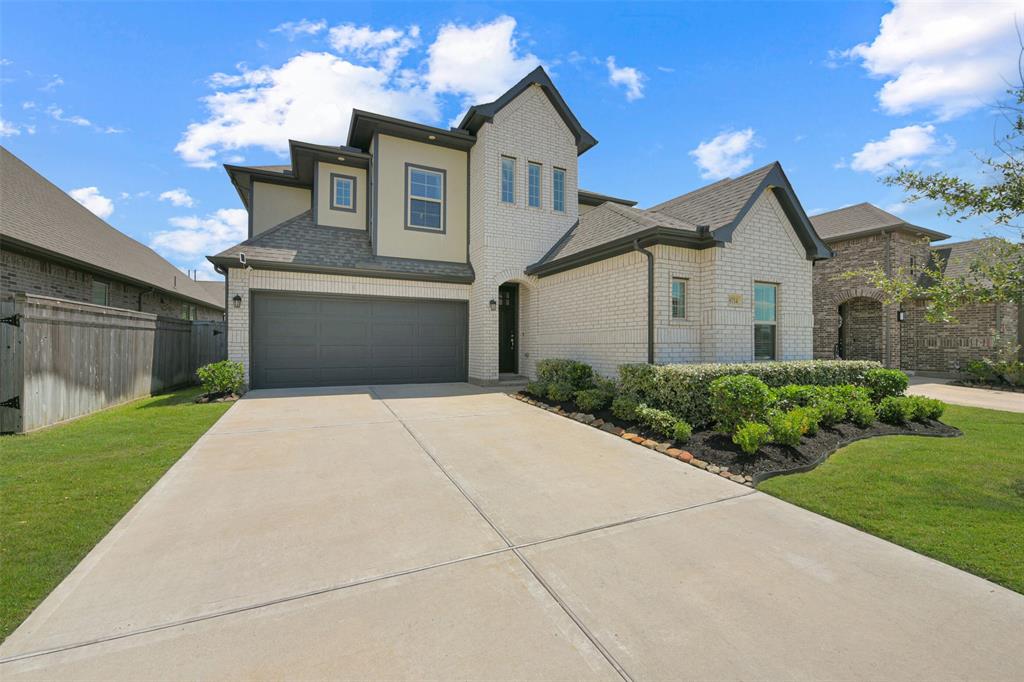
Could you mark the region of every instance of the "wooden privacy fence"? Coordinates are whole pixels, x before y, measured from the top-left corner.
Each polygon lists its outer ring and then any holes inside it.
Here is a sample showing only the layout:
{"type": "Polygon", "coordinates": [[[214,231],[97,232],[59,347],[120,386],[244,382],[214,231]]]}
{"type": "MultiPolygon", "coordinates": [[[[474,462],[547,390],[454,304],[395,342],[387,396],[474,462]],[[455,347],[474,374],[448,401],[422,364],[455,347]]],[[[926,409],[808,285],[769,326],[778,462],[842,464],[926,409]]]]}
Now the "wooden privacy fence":
{"type": "Polygon", "coordinates": [[[107,407],[196,381],[195,371],[199,366],[227,358],[224,321],[190,321],[40,296],[17,294],[0,302],[0,433],[26,432],[93,412],[107,407]]]}

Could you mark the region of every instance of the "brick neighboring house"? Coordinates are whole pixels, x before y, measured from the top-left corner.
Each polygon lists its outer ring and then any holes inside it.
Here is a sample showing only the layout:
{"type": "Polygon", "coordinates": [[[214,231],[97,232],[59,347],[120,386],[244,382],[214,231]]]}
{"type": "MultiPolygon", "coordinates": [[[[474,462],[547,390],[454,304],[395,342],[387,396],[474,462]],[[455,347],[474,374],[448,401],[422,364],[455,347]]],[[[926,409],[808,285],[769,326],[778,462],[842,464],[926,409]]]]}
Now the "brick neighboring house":
{"type": "Polygon", "coordinates": [[[21,292],[187,319],[220,320],[224,317],[224,284],[220,282],[196,282],[152,250],[110,226],[31,168],[5,148],[0,148],[0,294],[21,292]]]}
{"type": "Polygon", "coordinates": [[[970,261],[990,238],[931,246],[931,242],[948,239],[949,235],[907,223],[900,218],[867,202],[811,217],[815,229],[833,251],[833,258],[814,265],[814,357],[821,358],[872,359],[906,371],[943,375],[954,375],[970,361],[991,355],[994,338],[1014,344],[1019,337],[1019,310],[1013,304],[989,304],[968,306],[956,313],[957,323],[929,323],[925,319],[926,300],[913,300],[904,305],[902,323],[898,304],[884,304],[882,293],[861,279],[835,279],[844,272],[880,266],[890,273],[902,271],[918,276],[932,261],[933,253],[938,254],[945,273],[954,276],[965,271],[970,261]]]}
{"type": "Polygon", "coordinates": [[[803,359],[812,357],[812,262],[829,256],[778,163],[698,189],[645,210],[630,201],[578,189],[578,158],[598,142],[579,123],[543,69],[538,68],[493,102],[471,107],[457,128],[443,129],[355,110],[344,146],[290,142],[290,164],[270,166],[224,166],[250,216],[249,239],[209,258],[228,280],[228,358],[244,363],[249,383],[255,388],[430,381],[467,381],[492,385],[507,375],[534,376],[538,359],[564,356],[585,361],[611,376],[621,363],[803,359]]]}

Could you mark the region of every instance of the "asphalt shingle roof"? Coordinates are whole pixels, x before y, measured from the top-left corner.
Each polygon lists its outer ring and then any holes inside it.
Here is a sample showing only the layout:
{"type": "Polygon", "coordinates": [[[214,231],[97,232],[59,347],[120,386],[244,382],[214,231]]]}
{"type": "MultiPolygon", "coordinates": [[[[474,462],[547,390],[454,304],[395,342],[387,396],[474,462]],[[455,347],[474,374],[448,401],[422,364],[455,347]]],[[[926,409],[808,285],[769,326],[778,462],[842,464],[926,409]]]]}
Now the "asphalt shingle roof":
{"type": "Polygon", "coordinates": [[[733,223],[741,210],[745,207],[753,194],[777,164],[773,163],[734,179],[727,178],[653,206],[651,210],[697,225],[707,225],[712,231],[733,223]]]}
{"type": "Polygon", "coordinates": [[[544,258],[541,263],[571,256],[633,234],[637,234],[653,228],[661,227],[688,231],[696,233],[697,229],[695,225],[679,220],[658,212],[638,209],[611,202],[607,202],[580,216],[578,221],[559,241],[544,258]]]}
{"type": "Polygon", "coordinates": [[[114,278],[123,277],[208,306],[223,309],[224,305],[223,294],[214,295],[209,288],[201,286],[151,249],[117,230],[92,213],[5,148],[0,147],[0,238],[75,261],[84,267],[103,271],[114,278]]]}
{"type": "Polygon", "coordinates": [[[302,267],[349,272],[364,271],[368,274],[392,273],[404,277],[428,276],[468,282],[473,280],[473,269],[468,263],[423,260],[378,256],[373,255],[367,231],[331,227],[317,224],[313,221],[312,212],[308,210],[278,225],[216,255],[214,259],[237,259],[240,253],[244,253],[248,262],[253,261],[272,266],[276,264],[301,269],[302,267]]]}
{"type": "MultiPolygon", "coordinates": [[[[962,278],[969,274],[971,264],[979,254],[984,254],[986,250],[995,246],[1001,239],[997,237],[987,237],[977,239],[940,245],[931,247],[933,262],[927,265],[936,264],[947,277],[962,278]]],[[[923,273],[919,279],[919,283],[926,287],[932,283],[932,278],[923,273]]]]}
{"type": "Polygon", "coordinates": [[[831,240],[893,228],[903,228],[922,232],[934,239],[946,239],[949,235],[910,224],[897,216],[869,203],[862,203],[813,216],[810,219],[816,231],[823,240],[831,240]]]}

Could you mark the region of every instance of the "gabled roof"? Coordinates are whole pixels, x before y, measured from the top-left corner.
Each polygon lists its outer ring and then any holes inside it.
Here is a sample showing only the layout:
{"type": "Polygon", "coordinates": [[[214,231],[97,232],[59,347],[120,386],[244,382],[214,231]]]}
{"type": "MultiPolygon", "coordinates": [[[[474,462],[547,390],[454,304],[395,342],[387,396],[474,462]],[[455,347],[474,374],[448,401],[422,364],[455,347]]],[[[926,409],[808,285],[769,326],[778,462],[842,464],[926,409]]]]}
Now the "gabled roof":
{"type": "Polygon", "coordinates": [[[223,295],[215,295],[207,288],[200,285],[151,249],[119,231],[95,215],[42,176],[5,148],[0,146],[0,238],[5,244],[80,268],[97,272],[112,279],[126,281],[142,288],[151,288],[202,305],[219,309],[224,309],[223,295]]]}
{"type": "Polygon", "coordinates": [[[831,252],[814,231],[780,165],[776,162],[737,178],[720,181],[644,210],[607,202],[583,215],[541,260],[527,268],[526,273],[545,276],[653,244],[668,244],[700,249],[731,241],[733,232],[762,193],[767,190],[772,190],[805,247],[808,259],[817,260],[831,257],[831,252]]]}
{"type": "Polygon", "coordinates": [[[310,209],[208,259],[214,265],[225,267],[240,267],[239,254],[245,254],[247,265],[274,269],[354,275],[358,276],[468,283],[473,281],[474,273],[470,264],[379,256],[373,256],[368,233],[364,230],[337,228],[315,224],[310,209]]]}
{"type": "Polygon", "coordinates": [[[583,153],[597,144],[597,140],[585,130],[568,106],[543,68],[538,66],[497,99],[489,103],[471,106],[457,128],[475,134],[484,123],[490,122],[497,113],[532,85],[540,86],[575,138],[579,155],[583,153]]]}
{"type": "Polygon", "coordinates": [[[355,109],[352,112],[348,137],[349,145],[368,150],[375,132],[413,140],[427,144],[433,144],[461,150],[468,150],[475,142],[475,136],[467,131],[453,128],[449,130],[361,110],[355,109]]]}
{"type": "MultiPolygon", "coordinates": [[[[961,242],[949,243],[931,247],[932,261],[926,265],[930,266],[935,265],[946,277],[962,278],[970,274],[970,264],[979,256],[985,254],[987,250],[997,246],[998,242],[1006,241],[998,237],[985,237],[961,242]]],[[[927,273],[922,273],[918,283],[923,286],[928,286],[934,282],[927,273]]]]}
{"type": "Polygon", "coordinates": [[[826,241],[832,241],[877,233],[888,230],[901,229],[919,233],[928,237],[932,241],[947,239],[949,235],[936,231],[910,224],[897,216],[867,202],[858,204],[823,213],[810,218],[819,235],[826,241]]]}

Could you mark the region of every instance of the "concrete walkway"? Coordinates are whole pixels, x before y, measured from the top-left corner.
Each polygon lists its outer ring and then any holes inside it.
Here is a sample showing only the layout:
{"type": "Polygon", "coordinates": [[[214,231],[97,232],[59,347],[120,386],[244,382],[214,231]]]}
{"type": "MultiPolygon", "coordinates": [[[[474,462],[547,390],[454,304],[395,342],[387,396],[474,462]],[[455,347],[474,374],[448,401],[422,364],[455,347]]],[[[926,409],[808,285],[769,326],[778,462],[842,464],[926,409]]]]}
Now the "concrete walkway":
{"type": "Polygon", "coordinates": [[[235,406],[191,449],[0,648],[0,679],[47,679],[716,679],[852,680],[857,679],[1018,679],[1023,666],[1024,597],[932,560],[601,432],[495,393],[456,384],[252,392],[235,406]]]}
{"type": "Polygon", "coordinates": [[[949,380],[917,376],[911,376],[907,393],[925,396],[938,399],[948,403],[965,406],[1024,413],[1024,393],[1019,393],[961,386],[949,385],[949,380]]]}

